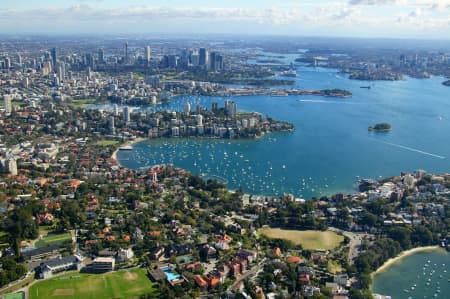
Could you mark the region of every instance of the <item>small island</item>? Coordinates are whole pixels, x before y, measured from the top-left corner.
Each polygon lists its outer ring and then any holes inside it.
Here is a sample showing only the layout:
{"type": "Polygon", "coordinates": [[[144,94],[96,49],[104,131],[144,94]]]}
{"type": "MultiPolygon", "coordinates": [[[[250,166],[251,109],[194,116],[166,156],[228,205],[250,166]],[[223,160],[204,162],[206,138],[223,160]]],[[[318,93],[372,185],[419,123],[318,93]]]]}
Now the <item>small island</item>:
{"type": "Polygon", "coordinates": [[[391,125],[387,123],[378,123],[380,124],[376,124],[373,126],[369,126],[368,129],[369,131],[384,132],[391,131],[392,129],[391,125]]]}
{"type": "Polygon", "coordinates": [[[450,80],[448,80],[442,83],[444,86],[449,86],[450,88],[450,80]]]}

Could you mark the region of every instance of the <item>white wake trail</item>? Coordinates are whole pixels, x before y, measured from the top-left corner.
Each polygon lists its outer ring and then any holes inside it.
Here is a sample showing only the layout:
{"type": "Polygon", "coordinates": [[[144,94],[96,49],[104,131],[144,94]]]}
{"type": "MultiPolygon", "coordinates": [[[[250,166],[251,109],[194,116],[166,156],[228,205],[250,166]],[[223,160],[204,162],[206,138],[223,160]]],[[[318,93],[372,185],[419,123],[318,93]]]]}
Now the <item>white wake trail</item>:
{"type": "Polygon", "coordinates": [[[447,159],[445,158],[447,157],[443,156],[428,152],[417,149],[402,145],[388,142],[384,141],[379,141],[378,139],[379,142],[396,147],[404,149],[409,151],[418,153],[441,159],[447,159]]]}
{"type": "Polygon", "coordinates": [[[318,100],[308,99],[304,99],[302,100],[298,100],[299,102],[312,103],[318,103],[335,104],[361,104],[356,102],[341,101],[337,101],[329,100],[331,101],[325,100],[318,100]]]}

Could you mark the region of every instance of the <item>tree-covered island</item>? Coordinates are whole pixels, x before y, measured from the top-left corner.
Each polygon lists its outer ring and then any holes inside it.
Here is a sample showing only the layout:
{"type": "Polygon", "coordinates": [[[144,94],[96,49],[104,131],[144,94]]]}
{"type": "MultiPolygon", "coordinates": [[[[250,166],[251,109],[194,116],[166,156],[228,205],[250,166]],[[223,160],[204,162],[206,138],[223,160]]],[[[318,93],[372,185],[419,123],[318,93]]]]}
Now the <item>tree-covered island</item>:
{"type": "Polygon", "coordinates": [[[378,123],[373,126],[369,126],[368,129],[369,131],[384,132],[391,131],[392,129],[391,125],[387,123],[378,123]]]}

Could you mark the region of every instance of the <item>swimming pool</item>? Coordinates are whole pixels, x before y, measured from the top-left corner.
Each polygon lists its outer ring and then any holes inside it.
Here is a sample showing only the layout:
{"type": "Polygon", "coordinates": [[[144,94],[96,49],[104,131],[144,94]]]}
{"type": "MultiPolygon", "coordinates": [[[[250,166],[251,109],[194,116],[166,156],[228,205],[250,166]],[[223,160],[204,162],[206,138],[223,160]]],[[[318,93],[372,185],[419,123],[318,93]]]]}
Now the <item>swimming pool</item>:
{"type": "Polygon", "coordinates": [[[181,276],[173,271],[173,268],[169,266],[165,266],[160,268],[166,275],[168,281],[171,282],[175,280],[181,279],[180,278],[181,276]]]}

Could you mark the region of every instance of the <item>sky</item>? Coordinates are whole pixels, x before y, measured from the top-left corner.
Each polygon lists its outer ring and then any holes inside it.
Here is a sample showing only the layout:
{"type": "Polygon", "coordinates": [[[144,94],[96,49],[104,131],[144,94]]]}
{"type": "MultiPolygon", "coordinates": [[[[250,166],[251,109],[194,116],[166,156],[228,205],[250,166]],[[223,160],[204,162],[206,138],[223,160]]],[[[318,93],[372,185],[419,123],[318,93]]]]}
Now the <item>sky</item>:
{"type": "Polygon", "coordinates": [[[450,40],[450,0],[276,0],[120,0],[0,0],[0,33],[14,34],[23,33],[46,34],[121,34],[164,33],[209,34],[213,33],[230,34],[317,36],[412,38],[441,39],[450,40]]]}

